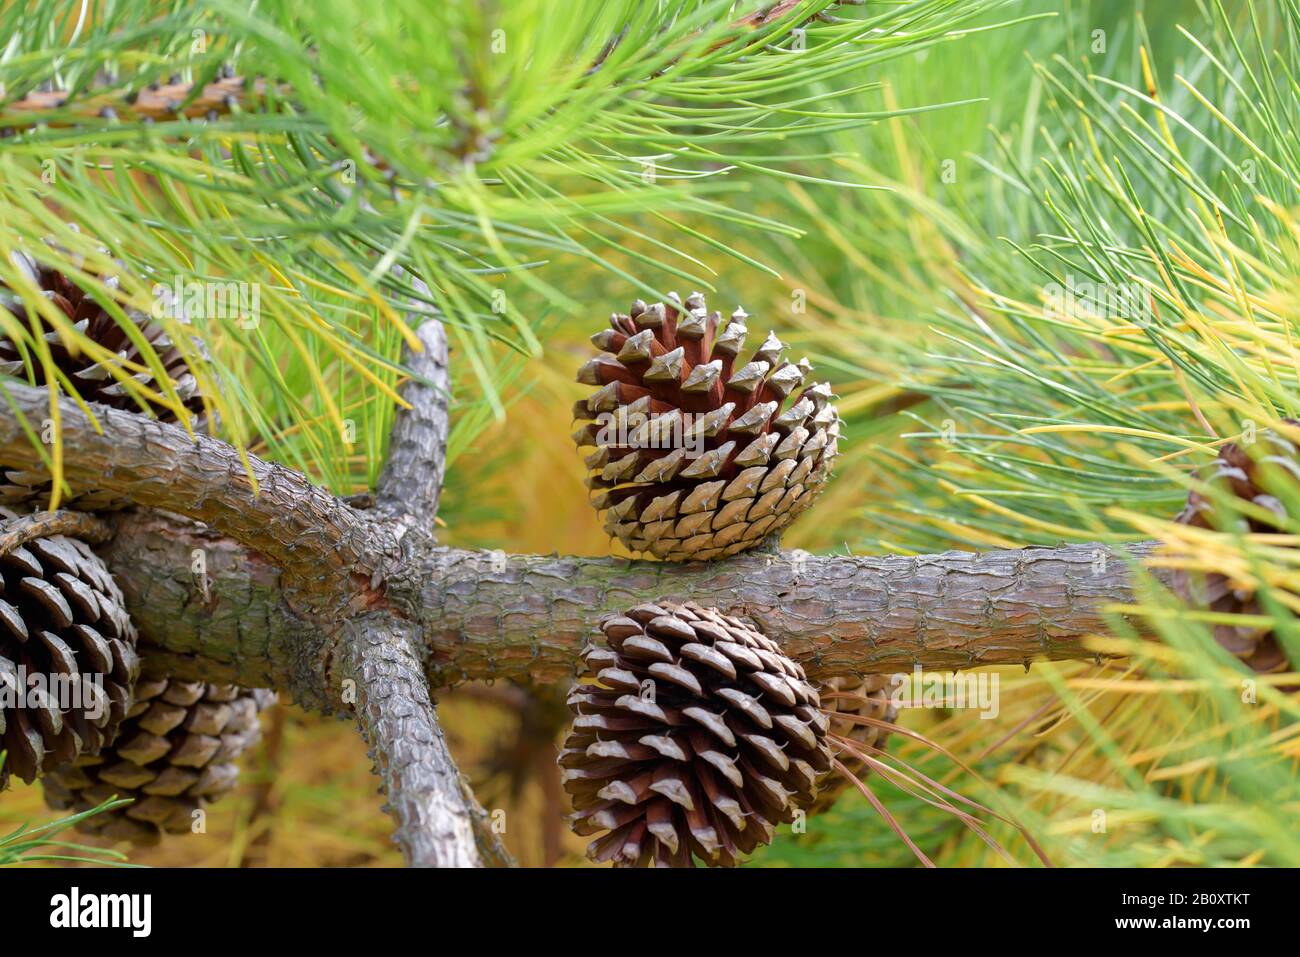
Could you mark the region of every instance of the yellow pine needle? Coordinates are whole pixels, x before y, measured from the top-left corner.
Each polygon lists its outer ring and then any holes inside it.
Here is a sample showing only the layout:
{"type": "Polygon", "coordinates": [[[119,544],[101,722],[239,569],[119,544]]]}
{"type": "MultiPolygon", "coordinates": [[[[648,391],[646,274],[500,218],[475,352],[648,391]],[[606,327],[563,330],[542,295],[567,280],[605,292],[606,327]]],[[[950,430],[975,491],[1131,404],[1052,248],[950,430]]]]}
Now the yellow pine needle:
{"type": "Polygon", "coordinates": [[[1079,433],[1110,434],[1152,439],[1179,445],[1186,449],[1213,452],[1212,448],[1200,442],[1149,430],[1127,427],[1082,423],[1080,424],[1058,424],[1028,427],[1018,430],[1019,434],[1079,433]]]}
{"type": "MultiPolygon", "coordinates": [[[[334,350],[335,354],[380,391],[385,397],[403,407],[409,407],[396,390],[377,376],[367,365],[357,359],[354,347],[342,340],[321,317],[309,310],[303,310],[297,314],[312,331],[334,350]]],[[[278,278],[284,289],[292,291],[294,288],[280,271],[275,264],[264,257],[258,257],[264,267],[278,278]]],[[[415,351],[422,351],[417,337],[415,351]]],[[[389,370],[396,371],[396,366],[386,366],[389,370]]],[[[389,307],[387,311],[389,315],[396,315],[389,307]]],[[[374,302],[372,298],[367,296],[365,301],[374,302]]],[[[365,358],[373,363],[369,356],[365,358]]]]}
{"type": "Polygon", "coordinates": [[[327,256],[339,270],[354,280],[357,288],[363,290],[366,301],[370,302],[383,318],[397,329],[405,342],[414,352],[422,351],[422,346],[418,337],[401,316],[387,301],[374,286],[366,282],[363,276],[343,257],[332,258],[327,256]]]}

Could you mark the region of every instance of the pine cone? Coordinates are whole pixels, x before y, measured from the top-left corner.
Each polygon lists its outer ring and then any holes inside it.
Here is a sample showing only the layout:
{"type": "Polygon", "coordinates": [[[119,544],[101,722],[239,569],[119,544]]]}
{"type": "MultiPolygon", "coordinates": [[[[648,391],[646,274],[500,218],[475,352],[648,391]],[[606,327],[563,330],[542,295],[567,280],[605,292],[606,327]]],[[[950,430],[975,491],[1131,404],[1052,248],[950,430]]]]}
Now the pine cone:
{"type": "MultiPolygon", "coordinates": [[[[862,675],[864,676],[830,678],[821,685],[821,692],[841,692],[858,697],[852,698],[823,697],[823,706],[829,714],[829,732],[848,738],[869,755],[886,747],[890,732],[877,726],[854,722],[838,715],[865,717],[892,723],[898,715],[890,693],[890,679],[888,675],[862,675]]],[[[842,773],[831,771],[818,776],[816,800],[807,812],[811,815],[825,812],[852,784],[842,773]]],[[[869,764],[847,750],[839,750],[836,758],[860,779],[870,773],[869,764]]]]}
{"type": "Polygon", "coordinates": [[[260,740],[259,712],[275,701],[273,692],[165,678],[138,682],[134,704],[122,726],[118,741],[95,756],[87,756],[42,778],[47,805],[58,810],[86,811],[115,796],[134,799],[134,803],[83,819],[77,826],[78,830],[143,845],[157,843],[162,833],[190,833],[194,812],[234,789],[238,781],[237,759],[260,740]]]}
{"type": "Polygon", "coordinates": [[[590,844],[588,854],[594,861],[630,865],[692,866],[696,857],[710,865],[735,866],[737,857],[771,841],[777,823],[794,820],[795,810],[812,804],[817,776],[831,768],[825,736],[827,721],[801,667],[782,653],[776,644],[752,628],[711,608],[663,603],[642,605],[601,622],[605,643],[584,650],[588,682],[576,685],[568,700],[576,718],[559,758],[565,787],[575,804],[574,829],[580,836],[610,831],[590,844]]]}
{"type": "Polygon", "coordinates": [[[675,298],[649,306],[637,299],[628,315],[614,314],[610,328],[592,338],[602,353],[581,368],[577,381],[602,388],[575,406],[574,417],[585,421],[573,435],[579,447],[597,446],[586,458],[593,506],[604,513],[604,529],[632,551],[670,560],[707,560],[732,555],[756,545],[765,537],[784,528],[813,501],[826,482],[837,448],[840,425],[829,386],[822,382],[801,388],[794,402],[782,412],[786,399],[802,386],[812,367],[805,358],[794,364],[780,360],[784,346],[770,333],[748,363],[736,362],[746,337],[746,313],[738,309],[722,329],[719,313],[707,314],[704,296],[694,292],[683,305],[675,298]]]}
{"type": "MultiPolygon", "coordinates": [[[[40,772],[71,762],[80,755],[96,753],[115,736],[129,706],[132,686],[138,672],[135,629],[124,607],[122,595],[102,561],[82,541],[62,536],[50,536],[19,545],[0,557],[0,749],[8,752],[0,774],[0,790],[6,786],[11,773],[30,784],[40,772]],[[49,694],[44,700],[32,700],[42,688],[49,694]],[[34,687],[29,680],[39,676],[42,684],[34,687]]],[[[1,506],[0,517],[7,523],[19,517],[1,506]]]]}
{"type": "MultiPolygon", "coordinates": [[[[1217,512],[1211,499],[1194,490],[1189,495],[1187,505],[1174,521],[1204,529],[1228,530],[1236,527],[1247,533],[1277,533],[1288,515],[1281,500],[1267,490],[1300,484],[1300,453],[1292,442],[1267,429],[1249,451],[1233,442],[1222,447],[1217,460],[1202,474],[1202,480],[1279,517],[1277,523],[1217,512]]],[[[1235,586],[1229,577],[1215,572],[1197,576],[1181,570],[1174,577],[1174,589],[1189,603],[1217,612],[1254,615],[1263,613],[1252,590],[1235,586]]],[[[1223,647],[1261,674],[1289,670],[1286,655],[1272,629],[1241,625],[1221,624],[1213,626],[1215,638],[1223,647]]],[[[1291,425],[1300,425],[1296,420],[1284,420],[1291,425]]]]}
{"type": "MultiPolygon", "coordinates": [[[[124,362],[146,366],[138,348],[117,321],[67,275],[41,264],[25,253],[13,253],[13,261],[63,313],[75,327],[124,362]]],[[[107,368],[84,353],[71,351],[54,328],[37,314],[36,320],[50,351],[53,365],[64,374],[83,399],[121,410],[140,412],[140,405],[107,368]]],[[[185,407],[197,417],[203,414],[203,403],[197,382],[182,353],[167,336],[162,326],[138,311],[128,310],[126,314],[153,348],[185,407]]],[[[49,498],[51,483],[44,473],[0,469],[0,504],[22,507],[43,505],[49,498]]],[[[12,340],[0,327],[0,374],[30,379],[36,385],[46,384],[46,368],[25,343],[12,340]]],[[[126,504],[118,497],[96,490],[79,491],[66,505],[85,511],[102,511],[126,504]]],[[[9,311],[26,330],[33,322],[18,293],[0,281],[0,308],[9,311]]],[[[136,372],[132,377],[144,387],[160,394],[162,389],[152,372],[136,372]]],[[[149,402],[152,413],[163,421],[176,421],[176,415],[170,408],[149,402]]],[[[108,295],[119,286],[117,277],[102,277],[101,282],[108,295]]]]}

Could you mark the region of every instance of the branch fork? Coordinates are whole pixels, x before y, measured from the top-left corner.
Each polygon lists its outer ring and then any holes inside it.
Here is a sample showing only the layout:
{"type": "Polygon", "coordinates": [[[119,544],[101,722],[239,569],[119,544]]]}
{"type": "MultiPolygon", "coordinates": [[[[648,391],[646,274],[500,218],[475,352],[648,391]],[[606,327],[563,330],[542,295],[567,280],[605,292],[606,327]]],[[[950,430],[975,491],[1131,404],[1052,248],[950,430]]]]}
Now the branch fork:
{"type": "MultiPolygon", "coordinates": [[[[419,625],[384,600],[379,610],[350,619],[343,625],[334,653],[341,655],[340,680],[355,684],[355,713],[388,801],[386,807],[397,823],[395,838],[409,866],[445,866],[468,867],[510,863],[509,855],[487,823],[487,816],[456,766],[439,723],[425,673],[419,625]]],[[[450,388],[446,334],[441,322],[430,317],[416,331],[423,350],[405,353],[405,364],[414,373],[401,394],[406,406],[398,411],[391,434],[388,458],[376,492],[374,510],[395,527],[399,541],[413,528],[431,537],[444,477],[450,388]]],[[[384,580],[378,574],[371,584],[384,580]]]]}

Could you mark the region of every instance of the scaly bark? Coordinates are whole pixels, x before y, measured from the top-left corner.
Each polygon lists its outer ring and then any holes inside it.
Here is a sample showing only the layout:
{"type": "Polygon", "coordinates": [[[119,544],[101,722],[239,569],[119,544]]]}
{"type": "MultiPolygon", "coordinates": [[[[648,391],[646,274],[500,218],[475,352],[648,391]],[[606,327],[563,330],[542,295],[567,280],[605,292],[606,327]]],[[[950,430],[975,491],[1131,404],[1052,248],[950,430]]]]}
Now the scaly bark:
{"type": "MultiPolygon", "coordinates": [[[[1110,549],[1084,545],[977,553],[953,552],[919,558],[802,557],[786,553],[744,555],[716,564],[673,564],[604,558],[511,555],[422,544],[387,593],[415,609],[433,687],[467,680],[519,678],[556,682],[572,675],[578,652],[602,614],[661,597],[691,599],[752,618],[817,679],[838,673],[957,668],[1051,658],[1091,658],[1084,639],[1109,632],[1105,608],[1135,601],[1132,573],[1122,554],[1140,561],[1157,551],[1155,542],[1110,549]]],[[[142,513],[116,517],[116,537],[103,550],[143,634],[164,636],[147,659],[185,676],[282,687],[303,699],[301,684],[291,684],[301,644],[311,639],[284,600],[276,570],[231,541],[172,517],[142,513]],[[194,548],[207,549],[211,600],[205,604],[187,566],[194,548]]],[[[1141,617],[1129,621],[1137,634],[1149,633],[1141,617]]],[[[1170,572],[1155,568],[1155,579],[1167,582],[1170,572]]],[[[327,707],[324,697],[303,702],[327,707]]]]}
{"type": "MultiPolygon", "coordinates": [[[[59,419],[64,447],[75,450],[64,473],[73,494],[93,488],[115,492],[140,505],[176,512],[198,521],[256,551],[282,571],[282,584],[291,600],[296,592],[308,605],[324,597],[356,599],[384,562],[383,552],[394,548],[392,530],[376,531],[370,519],[293,470],[249,456],[246,464],[232,446],[203,434],[190,435],[184,429],[139,414],[96,406],[94,422],[72,400],[59,400],[59,419]]],[[[48,392],[33,387],[7,385],[8,413],[0,418],[0,452],[5,466],[42,472],[44,464],[21,427],[18,416],[37,423],[51,416],[48,392]]]]}
{"type": "MultiPolygon", "coordinates": [[[[436,547],[416,569],[422,597],[418,603],[430,652],[431,679],[435,685],[469,679],[517,677],[549,682],[572,676],[578,653],[602,615],[661,598],[692,601],[751,619],[816,679],[837,674],[909,671],[914,665],[943,670],[1048,659],[1093,658],[1083,640],[1110,631],[1105,608],[1134,601],[1131,570],[1120,551],[1090,545],[983,552],[954,552],[910,558],[811,556],[784,552],[746,553],[722,562],[685,564],[555,556],[508,556],[494,567],[491,553],[436,547]]],[[[1159,546],[1147,542],[1127,549],[1136,560],[1151,555],[1159,546]]],[[[1125,619],[1140,634],[1146,629],[1143,620],[1125,619]]]]}
{"type": "MultiPolygon", "coordinates": [[[[1130,572],[1119,553],[1088,545],[900,558],[806,557],[774,552],[749,553],[717,564],[680,564],[550,556],[517,556],[437,546],[427,528],[411,527],[399,543],[394,519],[356,510],[287,469],[251,459],[253,471],[264,478],[262,495],[253,495],[232,448],[204,436],[193,442],[181,429],[124,413],[105,412],[102,437],[71,401],[60,404],[65,441],[78,452],[65,464],[70,485],[95,485],[208,524],[204,529],[158,513],[114,516],[117,535],[105,550],[143,622],[158,626],[160,651],[195,660],[185,673],[199,669],[286,688],[313,705],[338,704],[337,688],[326,687],[322,667],[346,618],[384,607],[417,621],[437,681],[531,676],[552,680],[570,672],[577,650],[601,614],[645,600],[686,597],[753,618],[819,675],[855,670],[878,671],[913,665],[942,668],[1025,661],[1040,657],[1089,657],[1082,639],[1108,629],[1103,609],[1133,600],[1130,572]],[[208,600],[190,569],[195,548],[205,555],[208,600]]],[[[0,464],[40,468],[24,434],[11,418],[0,418],[0,464]]],[[[26,387],[10,386],[11,400],[30,416],[41,413],[46,394],[26,387]]],[[[1149,542],[1129,549],[1140,560],[1157,547],[1149,542]]]]}
{"type": "Polygon", "coordinates": [[[376,769],[384,783],[388,811],[398,823],[394,837],[409,867],[466,867],[511,863],[508,856],[455,764],[437,719],[422,666],[413,649],[418,645],[415,625],[385,614],[363,616],[348,623],[341,640],[341,679],[354,684],[356,714],[376,769]]]}
{"type": "Polygon", "coordinates": [[[6,531],[0,535],[0,555],[8,554],[12,550],[37,539],[55,536],[72,536],[92,545],[101,544],[112,536],[112,528],[92,514],[60,510],[54,512],[42,511],[23,516],[6,524],[6,531]]]}
{"type": "MultiPolygon", "coordinates": [[[[395,837],[409,866],[480,866],[485,862],[508,864],[510,859],[455,764],[438,721],[421,660],[421,642],[417,623],[389,608],[348,621],[337,643],[345,701],[352,696],[361,732],[387,797],[386,809],[396,821],[395,837]]],[[[422,351],[405,350],[404,365],[414,374],[401,391],[405,406],[398,411],[392,430],[388,458],[376,491],[376,509],[399,526],[400,539],[413,527],[419,542],[432,533],[445,468],[449,390],[446,335],[441,323],[431,317],[416,330],[422,351]]]]}
{"type": "Polygon", "coordinates": [[[433,528],[444,478],[450,392],[447,337],[441,322],[430,318],[415,331],[424,349],[418,353],[407,352],[403,363],[416,377],[408,381],[401,394],[409,406],[398,411],[391,433],[387,459],[376,492],[376,508],[390,514],[403,514],[420,521],[429,529],[433,528]]]}

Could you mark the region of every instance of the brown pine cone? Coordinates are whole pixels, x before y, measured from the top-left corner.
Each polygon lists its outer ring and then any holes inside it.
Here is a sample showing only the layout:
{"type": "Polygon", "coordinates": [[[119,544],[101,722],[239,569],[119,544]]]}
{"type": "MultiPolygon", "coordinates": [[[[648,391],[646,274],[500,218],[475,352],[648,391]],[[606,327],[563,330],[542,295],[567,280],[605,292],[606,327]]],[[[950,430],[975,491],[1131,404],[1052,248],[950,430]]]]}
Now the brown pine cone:
{"type": "Polygon", "coordinates": [[[260,740],[259,712],[275,701],[273,692],[165,678],[138,682],[135,703],[124,722],[117,742],[97,756],[83,757],[70,766],[54,770],[43,778],[46,803],[56,810],[86,811],[113,797],[132,798],[134,803],[83,819],[76,829],[142,845],[157,843],[162,833],[190,833],[195,812],[234,789],[238,781],[237,759],[260,740]]]}
{"type": "Polygon", "coordinates": [[[639,605],[623,615],[606,617],[601,625],[605,643],[585,649],[586,681],[574,687],[569,704],[577,717],[559,758],[566,789],[575,804],[574,829],[581,836],[609,832],[591,843],[588,853],[593,860],[621,865],[693,866],[696,858],[710,865],[735,866],[739,857],[772,840],[776,826],[812,803],[818,775],[830,769],[830,754],[825,737],[827,720],[802,668],[781,652],[779,646],[743,622],[697,605],[664,603],[639,605]]]}
{"type": "MultiPolygon", "coordinates": [[[[1267,429],[1250,448],[1231,443],[1222,447],[1218,458],[1201,477],[1203,481],[1221,488],[1228,495],[1242,499],[1278,517],[1277,522],[1241,516],[1227,511],[1221,515],[1210,498],[1193,490],[1176,522],[1200,528],[1276,534],[1287,517],[1284,503],[1272,492],[1300,485],[1300,453],[1292,442],[1267,429]]],[[[1229,577],[1218,573],[1192,574],[1180,570],[1174,577],[1174,588],[1188,603],[1217,612],[1255,615],[1263,612],[1252,590],[1235,585],[1229,577]]],[[[1226,649],[1261,674],[1289,670],[1287,657],[1272,629],[1245,625],[1215,624],[1214,637],[1226,649]]],[[[1289,425],[1300,425],[1296,420],[1285,420],[1289,425]]]]}
{"type": "MultiPolygon", "coordinates": [[[[897,716],[897,708],[892,701],[890,675],[864,675],[852,677],[837,677],[826,680],[820,687],[824,709],[828,712],[830,733],[848,738],[869,755],[876,758],[875,751],[883,751],[890,735],[889,730],[865,723],[858,723],[836,715],[863,717],[893,723],[897,716]],[[856,697],[850,698],[828,696],[828,692],[842,692],[856,697]]],[[[819,775],[815,801],[808,811],[810,815],[827,811],[843,793],[851,787],[851,782],[841,773],[835,770],[819,775]]],[[[838,750],[836,757],[849,771],[860,779],[871,773],[868,763],[847,750],[838,750]]]]}
{"type": "MultiPolygon", "coordinates": [[[[76,328],[123,362],[147,367],[138,347],[114,317],[68,276],[37,262],[33,257],[21,252],[13,254],[13,261],[76,328]]],[[[142,407],[105,366],[85,353],[71,351],[56,329],[39,315],[31,316],[18,293],[0,281],[0,308],[8,311],[28,331],[34,319],[51,354],[52,362],[84,400],[127,411],[140,412],[142,407]]],[[[181,351],[172,342],[160,324],[136,310],[125,311],[145,340],[151,344],[183,405],[198,418],[203,414],[203,402],[197,382],[181,351]]],[[[51,484],[46,474],[8,469],[0,471],[0,503],[17,507],[42,507],[48,501],[51,484]]],[[[0,327],[0,374],[18,377],[43,386],[47,380],[46,369],[26,339],[14,340],[0,327]]],[[[126,504],[118,497],[95,489],[75,489],[73,499],[64,501],[65,506],[86,511],[103,511],[126,504]]],[[[147,389],[162,394],[162,388],[152,372],[137,372],[132,377],[147,389]]],[[[163,421],[176,421],[176,415],[170,408],[149,402],[150,412],[163,421]]],[[[101,278],[104,293],[110,296],[119,284],[115,276],[101,278]]],[[[203,352],[196,338],[195,348],[203,352]]]]}
{"type": "Polygon", "coordinates": [[[748,362],[737,361],[747,336],[746,313],[738,309],[724,326],[718,313],[709,314],[703,296],[694,292],[683,305],[674,297],[666,304],[635,301],[628,315],[614,314],[610,328],[592,338],[602,353],[581,368],[577,381],[601,388],[574,408],[575,418],[585,421],[573,435],[578,446],[597,446],[586,458],[593,506],[604,514],[604,529],[632,551],[668,560],[710,560],[744,551],[789,525],[821,492],[837,452],[840,424],[828,384],[803,385],[812,368],[806,359],[782,362],[783,344],[770,333],[748,362]]]}
{"type": "MultiPolygon", "coordinates": [[[[0,749],[7,753],[0,771],[0,789],[6,787],[10,773],[30,784],[40,773],[96,752],[114,738],[130,704],[132,685],[138,673],[137,637],[118,588],[103,562],[81,540],[53,535],[26,543],[0,556],[0,749]],[[43,687],[49,694],[43,701],[33,696],[43,687]]],[[[0,505],[0,532],[22,520],[16,514],[0,505]]]]}

